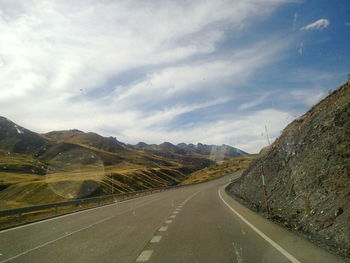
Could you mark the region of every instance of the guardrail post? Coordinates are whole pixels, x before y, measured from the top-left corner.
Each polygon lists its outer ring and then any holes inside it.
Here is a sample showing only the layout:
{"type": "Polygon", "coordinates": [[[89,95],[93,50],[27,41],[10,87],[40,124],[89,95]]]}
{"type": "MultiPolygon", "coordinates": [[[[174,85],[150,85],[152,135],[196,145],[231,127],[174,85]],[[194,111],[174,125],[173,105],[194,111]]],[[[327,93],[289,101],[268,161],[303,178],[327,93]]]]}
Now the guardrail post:
{"type": "Polygon", "coordinates": [[[18,213],[17,222],[20,223],[22,222],[22,213],[20,212],[18,213]]]}

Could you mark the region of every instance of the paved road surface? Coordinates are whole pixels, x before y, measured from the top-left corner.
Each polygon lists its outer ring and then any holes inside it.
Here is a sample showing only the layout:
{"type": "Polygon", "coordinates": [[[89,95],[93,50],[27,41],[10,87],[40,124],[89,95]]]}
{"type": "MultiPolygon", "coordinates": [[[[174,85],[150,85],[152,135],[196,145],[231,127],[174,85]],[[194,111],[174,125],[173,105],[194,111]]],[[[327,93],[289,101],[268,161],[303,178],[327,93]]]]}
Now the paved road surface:
{"type": "Polygon", "coordinates": [[[300,237],[268,221],[245,208],[226,195],[223,189],[231,177],[225,177],[215,181],[160,193],[99,208],[60,217],[0,232],[0,263],[10,262],[35,263],[41,262],[98,263],[120,263],[127,262],[192,263],[246,262],[250,263],[259,262],[281,262],[334,263],[342,261],[300,237]]]}

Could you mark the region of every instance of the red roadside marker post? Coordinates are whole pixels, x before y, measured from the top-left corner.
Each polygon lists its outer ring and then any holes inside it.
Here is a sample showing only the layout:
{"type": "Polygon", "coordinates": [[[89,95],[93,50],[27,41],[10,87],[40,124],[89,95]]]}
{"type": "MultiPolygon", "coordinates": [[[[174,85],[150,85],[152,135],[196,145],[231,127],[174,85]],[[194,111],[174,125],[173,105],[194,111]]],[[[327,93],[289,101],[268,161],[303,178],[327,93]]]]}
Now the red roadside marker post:
{"type": "Polygon", "coordinates": [[[268,201],[268,195],[265,182],[265,174],[264,169],[261,165],[260,169],[260,173],[262,180],[262,186],[264,197],[266,210],[269,215],[270,213],[270,209],[268,201]]]}

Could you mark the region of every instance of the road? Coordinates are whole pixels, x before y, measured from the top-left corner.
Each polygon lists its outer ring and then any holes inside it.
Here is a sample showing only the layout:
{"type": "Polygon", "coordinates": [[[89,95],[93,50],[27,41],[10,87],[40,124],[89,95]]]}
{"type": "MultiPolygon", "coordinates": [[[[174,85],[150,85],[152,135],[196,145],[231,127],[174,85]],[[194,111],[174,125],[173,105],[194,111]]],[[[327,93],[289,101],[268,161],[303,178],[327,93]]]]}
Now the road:
{"type": "Polygon", "coordinates": [[[192,263],[247,262],[251,263],[258,262],[285,262],[330,263],[343,262],[338,258],[317,247],[299,236],[272,223],[237,203],[225,193],[224,187],[232,177],[225,177],[210,182],[163,192],[94,209],[84,211],[6,230],[0,232],[0,263],[11,262],[35,263],[42,262],[51,262],[115,263],[132,262],[192,263]]]}

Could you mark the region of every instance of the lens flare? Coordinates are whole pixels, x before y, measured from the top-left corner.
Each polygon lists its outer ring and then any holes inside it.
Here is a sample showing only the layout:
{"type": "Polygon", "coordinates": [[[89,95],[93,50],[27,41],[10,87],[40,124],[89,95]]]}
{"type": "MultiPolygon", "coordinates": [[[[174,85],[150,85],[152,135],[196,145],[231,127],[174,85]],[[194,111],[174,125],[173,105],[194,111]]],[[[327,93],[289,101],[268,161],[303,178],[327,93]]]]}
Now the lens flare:
{"type": "Polygon", "coordinates": [[[46,175],[46,181],[51,190],[57,194],[65,198],[70,199],[80,198],[88,196],[99,187],[104,175],[104,165],[102,160],[93,152],[89,150],[80,148],[57,154],[49,163],[46,175]]]}

